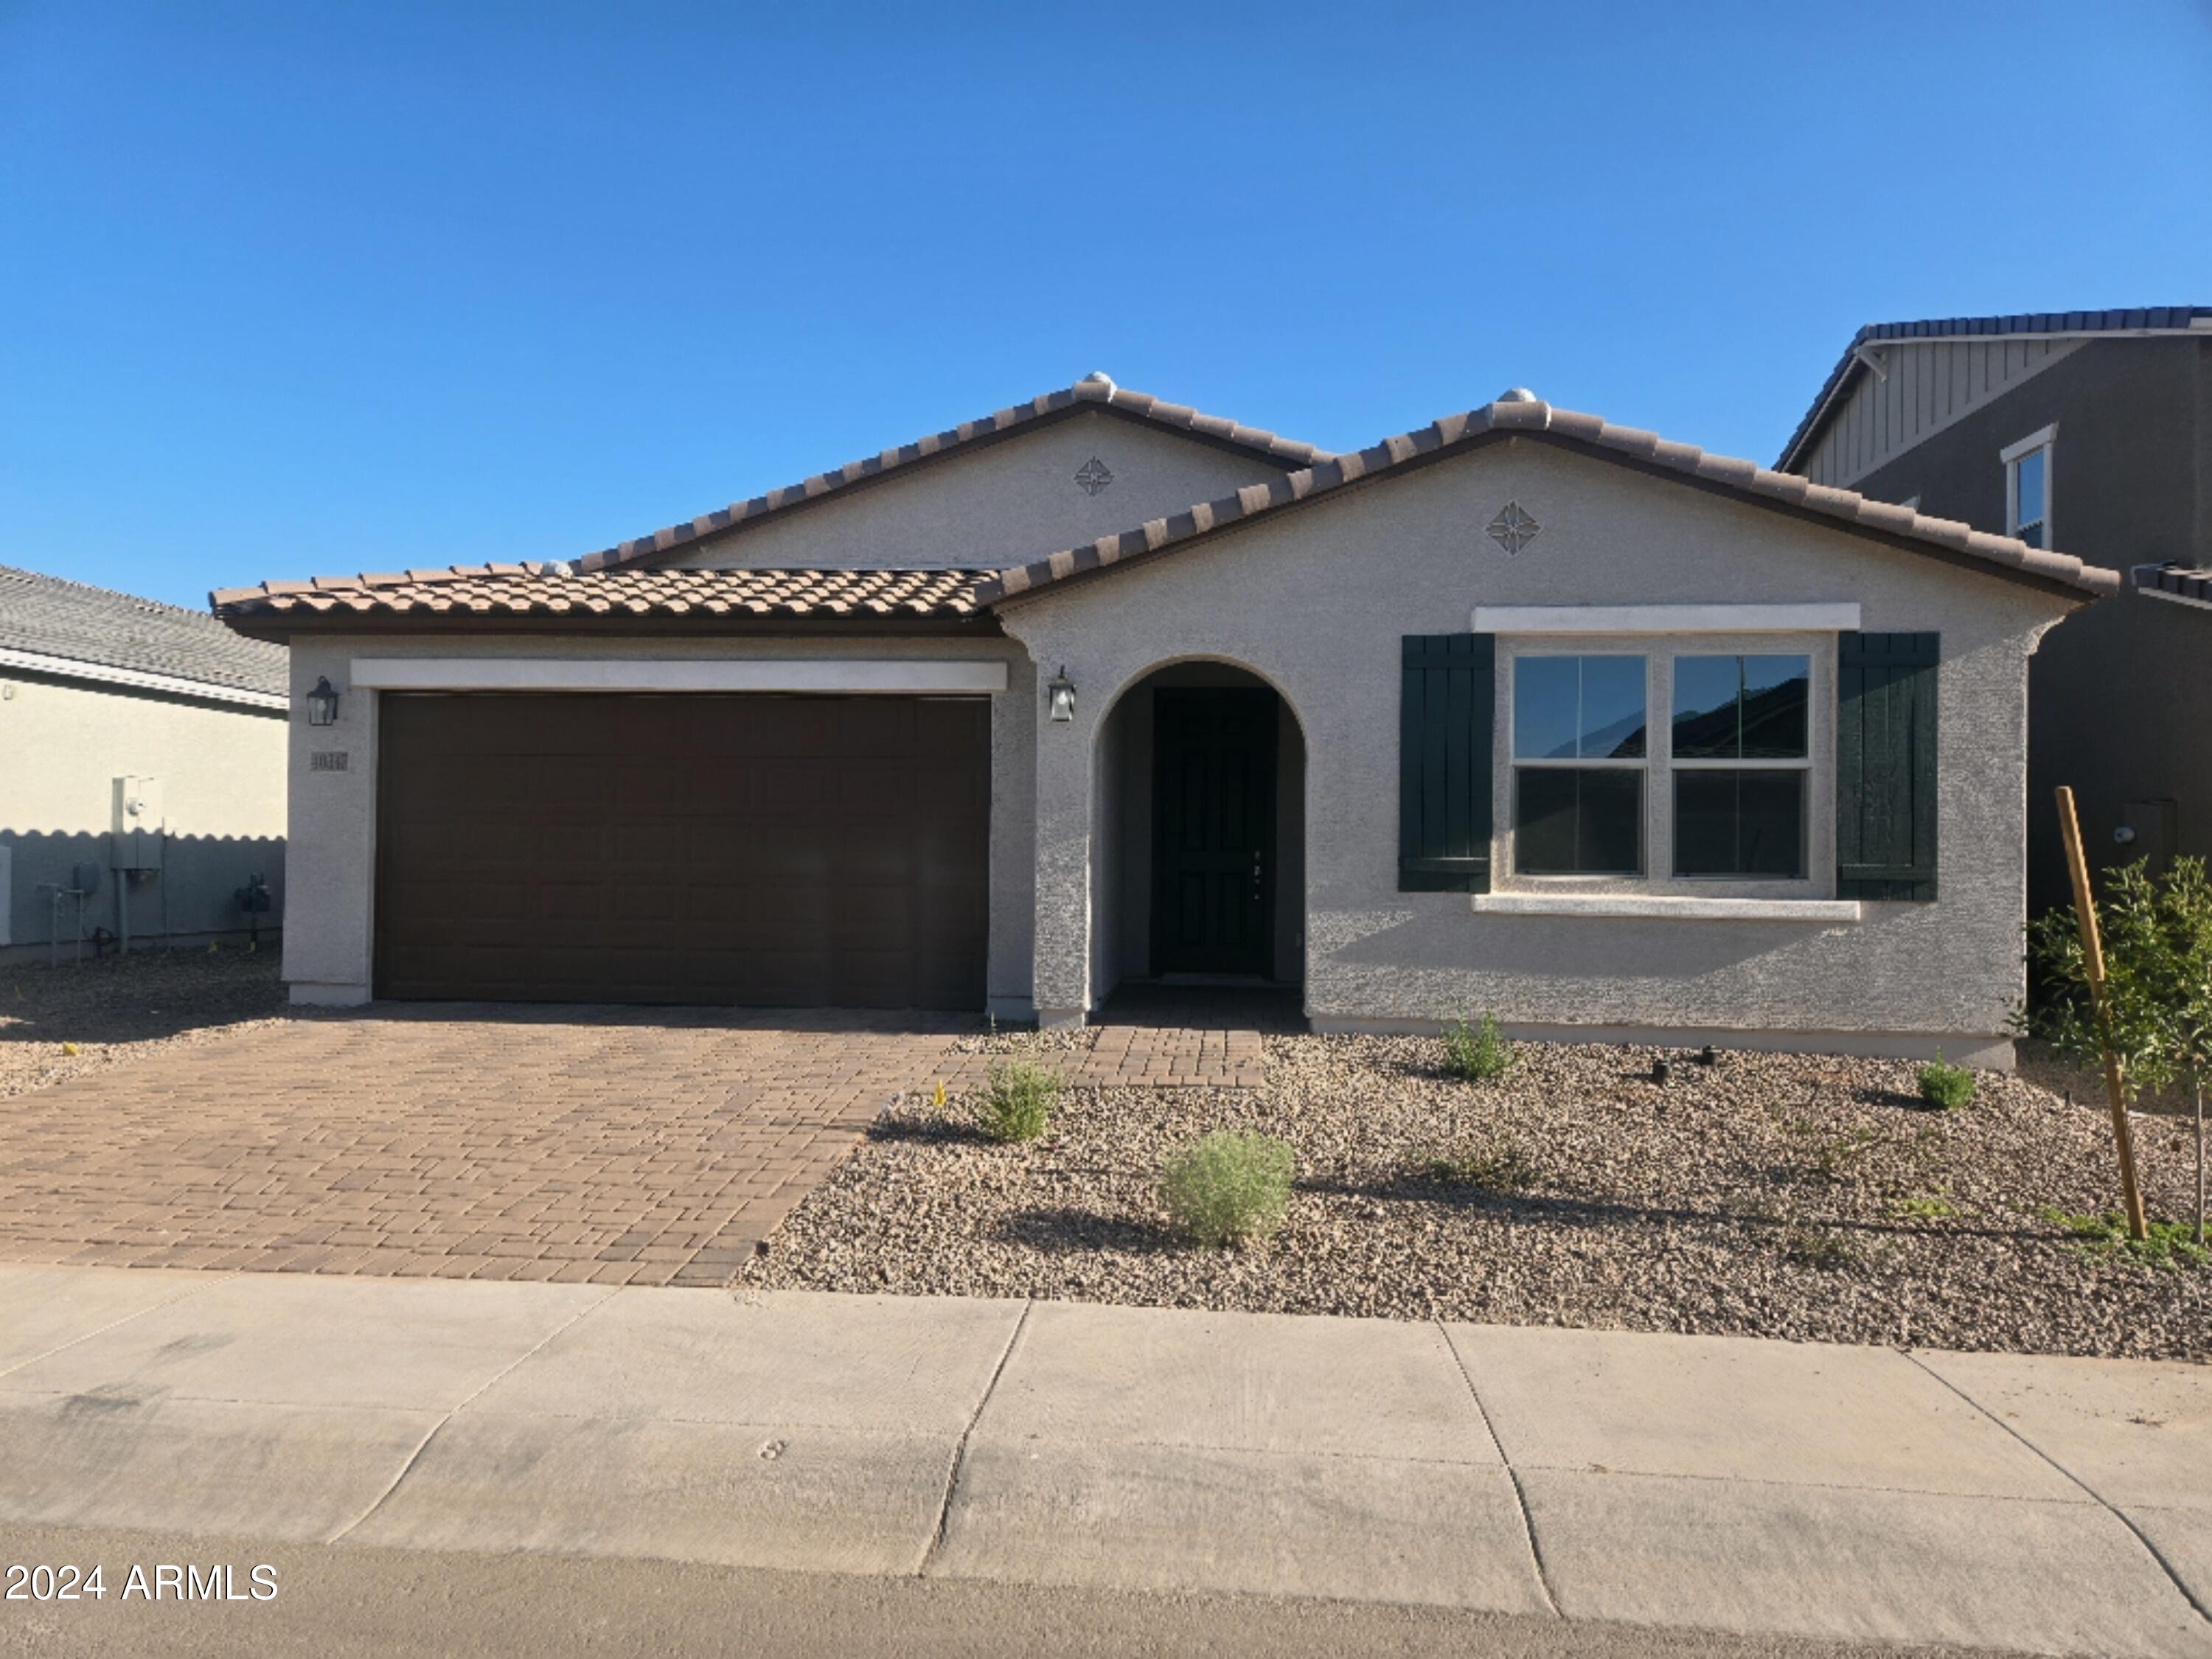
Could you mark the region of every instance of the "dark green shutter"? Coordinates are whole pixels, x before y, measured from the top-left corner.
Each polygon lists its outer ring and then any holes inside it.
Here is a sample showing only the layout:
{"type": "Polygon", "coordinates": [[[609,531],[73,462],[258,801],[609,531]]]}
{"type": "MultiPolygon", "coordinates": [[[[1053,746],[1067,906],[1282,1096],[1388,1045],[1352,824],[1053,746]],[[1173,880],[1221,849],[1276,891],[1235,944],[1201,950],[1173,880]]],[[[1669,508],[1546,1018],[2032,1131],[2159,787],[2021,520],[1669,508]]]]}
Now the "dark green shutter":
{"type": "Polygon", "coordinates": [[[1933,633],[1866,634],[1845,632],[1838,639],[1837,781],[1838,897],[1873,900],[1931,902],[1937,897],[1937,690],[1939,635],[1933,633]]]}
{"type": "Polygon", "coordinates": [[[1486,635],[1460,634],[1402,638],[1399,891],[1486,892],[1490,885],[1492,737],[1495,697],[1493,636],[1486,635]]]}

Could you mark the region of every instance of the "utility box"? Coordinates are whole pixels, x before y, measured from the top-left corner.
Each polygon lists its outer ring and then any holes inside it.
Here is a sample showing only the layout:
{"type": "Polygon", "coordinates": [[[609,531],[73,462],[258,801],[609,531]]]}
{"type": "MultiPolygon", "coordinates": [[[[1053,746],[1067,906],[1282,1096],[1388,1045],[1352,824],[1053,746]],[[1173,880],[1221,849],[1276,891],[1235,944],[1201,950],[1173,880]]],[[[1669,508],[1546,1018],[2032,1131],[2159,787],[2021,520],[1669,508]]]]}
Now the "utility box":
{"type": "Polygon", "coordinates": [[[112,780],[112,867],[119,871],[158,871],[162,867],[165,831],[161,781],[157,776],[122,775],[112,780]]]}
{"type": "Polygon", "coordinates": [[[2161,877],[2170,870],[2176,850],[2179,806],[2172,799],[2130,801],[2123,805],[2115,839],[2119,863],[2146,859],[2150,874],[2161,877]]]}

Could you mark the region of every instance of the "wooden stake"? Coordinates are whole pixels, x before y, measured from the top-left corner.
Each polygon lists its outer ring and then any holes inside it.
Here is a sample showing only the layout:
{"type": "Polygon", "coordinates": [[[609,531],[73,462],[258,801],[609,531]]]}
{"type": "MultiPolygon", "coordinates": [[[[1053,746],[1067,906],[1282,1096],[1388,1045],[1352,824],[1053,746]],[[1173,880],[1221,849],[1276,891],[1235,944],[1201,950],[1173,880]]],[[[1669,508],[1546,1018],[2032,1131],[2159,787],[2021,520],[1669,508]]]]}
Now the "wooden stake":
{"type": "Polygon", "coordinates": [[[2147,1238],[2147,1227],[2139,1185],[2119,1058],[2112,1048],[2100,933],[2071,787],[2061,785],[2057,791],[2057,809],[2085,955],[2084,961],[2100,1036],[2107,1095],[2120,1166],[2124,1207],[2130,1237],[2139,1241],[2147,1238]]]}

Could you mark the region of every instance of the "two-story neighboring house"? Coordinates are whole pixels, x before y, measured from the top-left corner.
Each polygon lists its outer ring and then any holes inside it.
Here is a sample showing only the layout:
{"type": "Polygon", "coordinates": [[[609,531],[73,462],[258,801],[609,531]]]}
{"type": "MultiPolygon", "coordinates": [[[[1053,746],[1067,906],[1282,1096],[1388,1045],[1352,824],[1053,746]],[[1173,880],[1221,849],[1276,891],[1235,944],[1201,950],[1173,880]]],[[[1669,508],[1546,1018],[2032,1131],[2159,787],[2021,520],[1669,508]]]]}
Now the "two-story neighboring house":
{"type": "Polygon", "coordinates": [[[2062,782],[2075,788],[2092,858],[2111,863],[2148,854],[2158,866],[2178,853],[2212,857],[2212,752],[2199,712],[2212,702],[2212,307],[1930,319],[1867,325],[1854,337],[1777,463],[1778,469],[2070,555],[2134,576],[2115,599],[2075,617],[2043,639],[2031,673],[2028,887],[2031,910],[2065,900],[2067,890],[2051,791],[2062,782]]]}

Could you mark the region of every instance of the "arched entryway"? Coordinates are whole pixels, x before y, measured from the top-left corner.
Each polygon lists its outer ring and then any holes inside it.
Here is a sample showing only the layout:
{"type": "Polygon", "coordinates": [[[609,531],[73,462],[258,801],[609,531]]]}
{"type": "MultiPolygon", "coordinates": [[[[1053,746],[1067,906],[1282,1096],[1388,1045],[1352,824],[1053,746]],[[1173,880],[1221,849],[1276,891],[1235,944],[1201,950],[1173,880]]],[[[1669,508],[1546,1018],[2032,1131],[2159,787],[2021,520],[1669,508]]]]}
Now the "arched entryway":
{"type": "Polygon", "coordinates": [[[1302,982],[1304,952],[1304,738],[1296,714],[1272,685],[1245,668],[1216,661],[1183,661],[1154,669],[1125,690],[1102,725],[1097,750],[1091,976],[1097,1000],[1144,985],[1295,988],[1302,982]]]}

